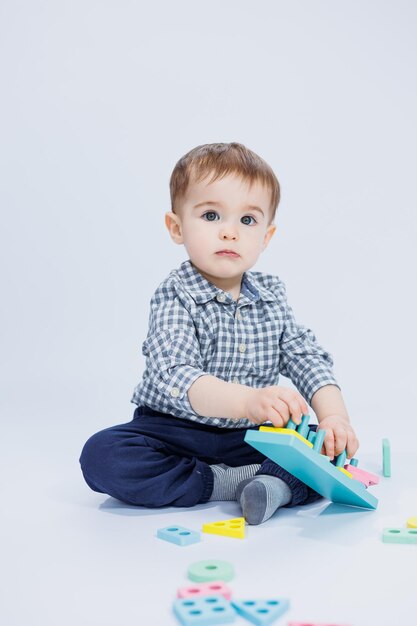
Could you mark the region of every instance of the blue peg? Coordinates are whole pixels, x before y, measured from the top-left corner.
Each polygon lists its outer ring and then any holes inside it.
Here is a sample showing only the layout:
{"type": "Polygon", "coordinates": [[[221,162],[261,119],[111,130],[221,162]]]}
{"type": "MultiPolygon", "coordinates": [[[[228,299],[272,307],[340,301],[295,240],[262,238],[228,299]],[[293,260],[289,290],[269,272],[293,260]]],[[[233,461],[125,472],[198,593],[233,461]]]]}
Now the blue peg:
{"type": "Polygon", "coordinates": [[[336,457],[335,462],[336,467],[344,467],[344,465],[346,461],[347,454],[346,449],[336,457]]]}
{"type": "Polygon", "coordinates": [[[308,422],[309,420],[309,415],[302,415],[302,420],[300,424],[297,428],[297,432],[302,436],[306,438],[309,430],[308,422]]]}
{"type": "Polygon", "coordinates": [[[320,453],[324,440],[326,433],[326,431],[322,429],[317,429],[316,434],[316,436],[313,447],[314,450],[320,453]]]}
{"type": "Polygon", "coordinates": [[[316,432],[314,430],[310,430],[309,434],[308,432],[308,438],[307,436],[308,441],[309,441],[313,444],[314,444],[316,437],[316,432]]]}
{"type": "Polygon", "coordinates": [[[296,430],[297,428],[297,426],[294,421],[290,418],[286,426],[287,429],[292,430],[296,430]]]}

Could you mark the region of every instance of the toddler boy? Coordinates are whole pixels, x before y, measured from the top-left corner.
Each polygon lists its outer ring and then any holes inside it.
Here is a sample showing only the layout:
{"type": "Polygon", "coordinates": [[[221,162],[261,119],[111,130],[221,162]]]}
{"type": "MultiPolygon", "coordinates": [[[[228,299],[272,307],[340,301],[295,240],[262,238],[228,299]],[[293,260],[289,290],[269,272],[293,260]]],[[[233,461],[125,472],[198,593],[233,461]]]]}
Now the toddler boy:
{"type": "Polygon", "coordinates": [[[173,505],[187,507],[210,500],[238,500],[248,524],[264,523],[281,506],[294,506],[318,499],[318,494],[243,441],[246,430],[267,422],[279,427],[285,426],[290,418],[298,424],[311,405],[317,415],[319,427],[326,430],[324,451],[331,458],[347,449],[348,459],[354,455],[359,445],[332,370],[332,358],[317,342],[312,330],[298,324],[287,301],[284,283],[277,276],[250,270],[269,243],[276,229],[274,219],[280,196],[279,183],[270,165],[240,143],[198,145],[178,161],[170,178],[171,210],[165,216],[165,223],[174,242],[185,247],[188,258],[159,285],[151,299],[148,334],[143,344],[146,367],[141,381],[134,391],[132,402],[137,405],[132,421],[100,431],[89,439],[83,449],[80,461],[85,480],[93,490],[108,494],[130,504],[157,507],[173,505]],[[278,385],[279,373],[289,378],[298,391],[278,385]]]}

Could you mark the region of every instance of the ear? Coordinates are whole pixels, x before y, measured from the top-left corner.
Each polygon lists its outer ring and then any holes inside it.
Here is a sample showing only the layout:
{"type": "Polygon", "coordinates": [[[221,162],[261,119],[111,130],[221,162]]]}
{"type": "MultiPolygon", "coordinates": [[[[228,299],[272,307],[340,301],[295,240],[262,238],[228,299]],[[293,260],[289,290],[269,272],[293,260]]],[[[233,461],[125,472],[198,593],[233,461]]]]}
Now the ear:
{"type": "Polygon", "coordinates": [[[265,250],[269,243],[269,242],[276,231],[276,226],[272,224],[268,226],[267,231],[265,235],[262,247],[262,251],[265,250]]]}
{"type": "Polygon", "coordinates": [[[165,214],[165,224],[173,241],[178,244],[182,244],[183,242],[182,230],[181,225],[181,221],[179,217],[171,211],[165,214]]]}

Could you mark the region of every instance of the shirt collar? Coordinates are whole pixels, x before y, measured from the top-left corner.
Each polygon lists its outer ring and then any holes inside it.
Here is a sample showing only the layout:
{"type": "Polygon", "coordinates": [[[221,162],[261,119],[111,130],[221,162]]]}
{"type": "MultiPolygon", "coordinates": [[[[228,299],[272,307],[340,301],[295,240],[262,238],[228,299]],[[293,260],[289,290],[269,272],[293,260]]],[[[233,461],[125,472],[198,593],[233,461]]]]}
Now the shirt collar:
{"type": "MultiPolygon", "coordinates": [[[[182,284],[197,304],[202,304],[214,299],[226,304],[230,304],[235,302],[230,294],[217,287],[200,274],[196,268],[192,264],[190,260],[186,260],[180,266],[178,271],[182,284]]],[[[251,302],[256,302],[260,300],[268,302],[277,300],[277,296],[269,289],[263,286],[253,272],[244,272],[242,279],[241,290],[241,296],[245,297],[251,302]]]]}

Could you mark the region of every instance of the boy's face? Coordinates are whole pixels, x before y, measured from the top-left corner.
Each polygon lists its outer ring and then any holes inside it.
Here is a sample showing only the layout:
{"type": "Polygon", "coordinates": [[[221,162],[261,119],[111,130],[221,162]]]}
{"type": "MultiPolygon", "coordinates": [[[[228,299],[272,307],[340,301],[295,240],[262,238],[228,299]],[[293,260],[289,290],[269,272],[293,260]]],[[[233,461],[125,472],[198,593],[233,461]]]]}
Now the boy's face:
{"type": "Polygon", "coordinates": [[[269,225],[271,192],[260,183],[254,182],[250,189],[249,184],[233,173],[208,184],[209,177],[199,182],[190,182],[186,195],[177,214],[169,212],[165,215],[165,223],[174,242],[185,246],[190,260],[200,273],[221,288],[225,285],[233,287],[234,279],[239,285],[243,273],[254,265],[261,253],[265,249],[276,229],[275,225],[269,225]],[[221,253],[225,249],[233,251],[236,255],[221,253]]]}

